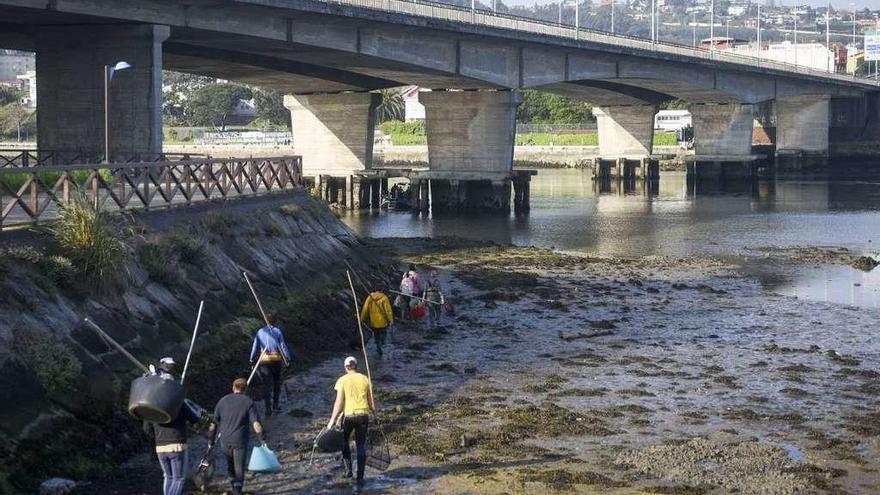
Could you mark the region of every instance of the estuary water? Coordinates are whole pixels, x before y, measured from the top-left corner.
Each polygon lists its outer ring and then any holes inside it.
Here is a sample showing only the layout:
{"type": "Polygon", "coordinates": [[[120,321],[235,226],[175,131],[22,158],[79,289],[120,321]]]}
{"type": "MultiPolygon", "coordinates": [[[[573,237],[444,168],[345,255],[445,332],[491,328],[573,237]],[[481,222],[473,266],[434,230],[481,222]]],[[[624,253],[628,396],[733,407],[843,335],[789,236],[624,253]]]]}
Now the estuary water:
{"type": "Polygon", "coordinates": [[[838,246],[875,257],[880,253],[880,179],[852,180],[800,179],[775,179],[744,186],[707,189],[688,185],[684,172],[664,172],[656,185],[593,182],[589,170],[541,170],[531,184],[531,212],[526,216],[468,215],[445,216],[419,215],[401,212],[354,212],[342,217],[358,234],[367,237],[425,237],[454,236],[608,256],[662,255],[667,256],[705,255],[729,258],[745,264],[769,289],[785,295],[869,307],[880,307],[880,269],[867,273],[844,266],[784,266],[762,261],[762,252],[769,248],[838,246]]]}

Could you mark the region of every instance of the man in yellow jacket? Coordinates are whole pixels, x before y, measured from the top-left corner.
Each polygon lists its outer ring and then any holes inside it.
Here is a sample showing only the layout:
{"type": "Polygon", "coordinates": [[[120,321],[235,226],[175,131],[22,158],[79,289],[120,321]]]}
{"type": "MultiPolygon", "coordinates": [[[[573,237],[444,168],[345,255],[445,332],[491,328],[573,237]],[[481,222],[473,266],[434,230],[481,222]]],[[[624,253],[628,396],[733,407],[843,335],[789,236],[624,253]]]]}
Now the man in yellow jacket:
{"type": "Polygon", "coordinates": [[[383,353],[382,348],[384,342],[387,329],[393,322],[393,310],[389,298],[382,291],[375,291],[366,298],[361,311],[360,317],[372,330],[374,335],[377,352],[381,357],[383,353]]]}

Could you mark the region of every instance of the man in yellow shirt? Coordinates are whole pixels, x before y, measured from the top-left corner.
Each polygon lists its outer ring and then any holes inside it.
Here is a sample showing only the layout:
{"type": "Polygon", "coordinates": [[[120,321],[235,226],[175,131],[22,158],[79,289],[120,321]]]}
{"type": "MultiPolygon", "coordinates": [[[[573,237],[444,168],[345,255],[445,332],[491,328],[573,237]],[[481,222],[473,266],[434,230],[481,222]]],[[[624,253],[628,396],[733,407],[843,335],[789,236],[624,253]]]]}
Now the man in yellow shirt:
{"type": "Polygon", "coordinates": [[[349,355],[344,362],[345,374],[337,380],[335,385],[336,397],[328,428],[333,426],[340,413],[344,413],[343,430],[345,440],[342,452],[345,469],[345,477],[352,478],[352,462],[349,442],[352,431],[354,430],[357,455],[357,475],[356,482],[358,486],[363,485],[364,472],[366,459],[366,443],[369,421],[369,414],[375,411],[370,381],[367,377],[357,371],[357,359],[349,355]]]}
{"type": "Polygon", "coordinates": [[[367,296],[363,305],[360,317],[362,321],[366,322],[373,332],[378,355],[381,357],[383,353],[382,346],[384,345],[387,328],[393,323],[393,310],[389,299],[382,291],[376,291],[367,296]]]}

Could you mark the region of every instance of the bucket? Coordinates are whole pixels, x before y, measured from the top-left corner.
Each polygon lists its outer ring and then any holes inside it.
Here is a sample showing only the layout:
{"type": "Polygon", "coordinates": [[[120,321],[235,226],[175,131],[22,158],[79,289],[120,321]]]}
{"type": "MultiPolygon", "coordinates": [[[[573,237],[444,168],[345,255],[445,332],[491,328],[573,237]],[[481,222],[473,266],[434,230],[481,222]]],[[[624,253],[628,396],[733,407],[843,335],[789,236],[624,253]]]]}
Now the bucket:
{"type": "Polygon", "coordinates": [[[248,467],[248,471],[259,473],[275,473],[281,471],[281,466],[275,453],[266,446],[256,446],[252,450],[248,467]]]}
{"type": "Polygon", "coordinates": [[[146,421],[161,424],[168,423],[176,418],[183,403],[185,394],[183,386],[176,381],[164,379],[156,375],[150,375],[136,379],[131,383],[128,410],[134,417],[146,421]]]}
{"type": "Polygon", "coordinates": [[[326,453],[334,453],[341,452],[344,444],[344,434],[341,428],[336,426],[329,428],[325,428],[319,433],[314,442],[314,447],[320,451],[326,453]]]}

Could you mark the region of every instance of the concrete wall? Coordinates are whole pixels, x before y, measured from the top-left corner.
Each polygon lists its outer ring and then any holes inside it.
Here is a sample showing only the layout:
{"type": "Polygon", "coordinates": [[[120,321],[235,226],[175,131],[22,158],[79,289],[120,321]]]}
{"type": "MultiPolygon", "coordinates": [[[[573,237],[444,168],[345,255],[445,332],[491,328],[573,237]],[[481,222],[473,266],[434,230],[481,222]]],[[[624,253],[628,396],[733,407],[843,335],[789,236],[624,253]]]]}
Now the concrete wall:
{"type": "Polygon", "coordinates": [[[656,107],[648,105],[628,106],[594,107],[593,113],[597,120],[599,144],[599,155],[603,158],[640,158],[652,155],[654,128],[654,116],[656,112],[656,107]]]}
{"type": "Polygon", "coordinates": [[[519,93],[505,91],[457,92],[434,91],[419,93],[419,101],[426,107],[426,129],[428,145],[429,163],[432,174],[453,173],[458,178],[467,178],[461,174],[472,172],[484,177],[486,173],[504,175],[512,169],[516,122],[516,109],[523,99],[519,93]]]}
{"type": "Polygon", "coordinates": [[[48,150],[82,150],[98,154],[104,152],[104,67],[124,60],[133,66],[117,73],[110,85],[109,120],[110,154],[112,159],[124,159],[132,154],[143,156],[155,155],[162,152],[162,43],[169,35],[169,27],[152,25],[48,27],[38,29],[36,62],[38,103],[38,148],[48,150]]]}
{"type": "Polygon", "coordinates": [[[372,168],[372,156],[375,125],[375,110],[380,101],[380,95],[373,93],[348,93],[333,95],[286,95],[283,102],[291,113],[294,152],[303,156],[303,172],[307,175],[328,174],[338,176],[348,176],[352,173],[372,168]]]}
{"type": "Polygon", "coordinates": [[[818,96],[798,96],[792,97],[777,98],[776,103],[777,125],[777,140],[776,145],[777,153],[798,152],[806,152],[812,154],[827,155],[829,142],[829,98],[818,96]]]}
{"type": "Polygon", "coordinates": [[[737,157],[746,157],[751,155],[754,114],[754,106],[749,104],[699,104],[688,107],[693,119],[695,156],[700,157],[710,158],[722,161],[732,161],[737,157]]]}

